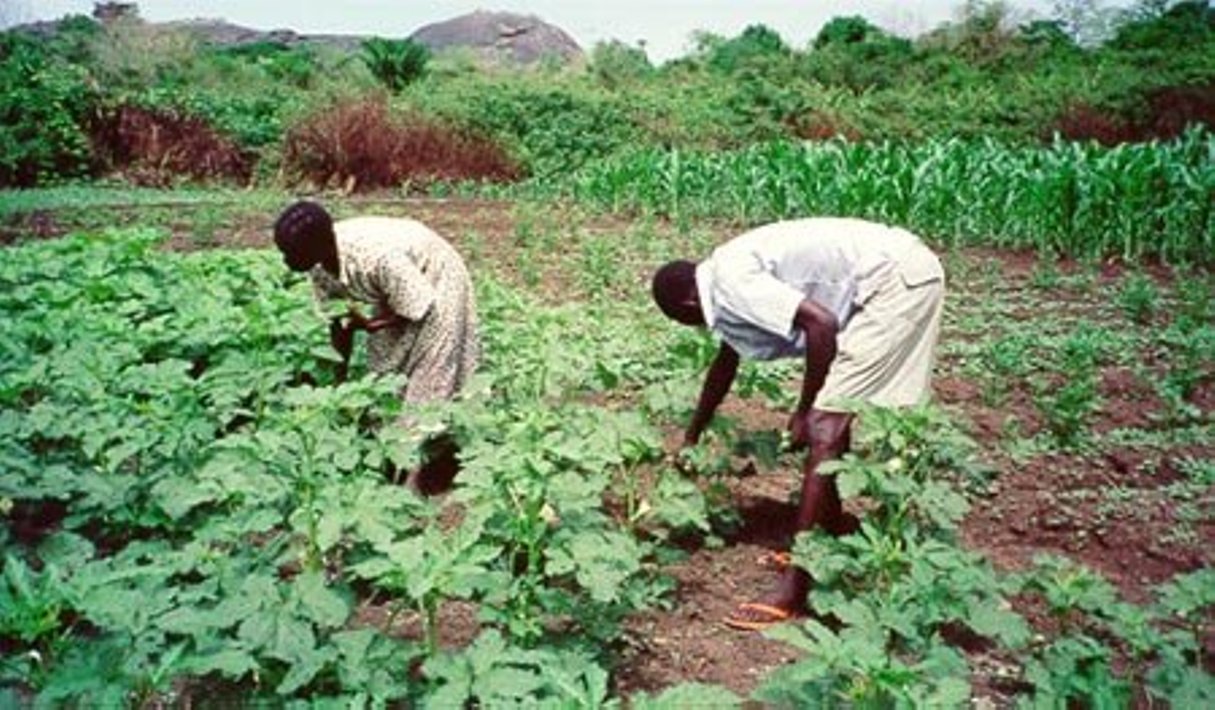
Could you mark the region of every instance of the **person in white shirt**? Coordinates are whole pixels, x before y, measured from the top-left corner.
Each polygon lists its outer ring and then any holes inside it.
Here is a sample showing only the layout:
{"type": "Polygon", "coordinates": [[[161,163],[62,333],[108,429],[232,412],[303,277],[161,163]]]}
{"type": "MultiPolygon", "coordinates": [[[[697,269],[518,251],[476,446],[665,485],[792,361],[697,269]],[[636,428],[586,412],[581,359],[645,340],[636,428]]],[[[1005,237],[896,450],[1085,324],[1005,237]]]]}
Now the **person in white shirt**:
{"type": "MultiPolygon", "coordinates": [[[[803,356],[806,364],[799,402],[788,423],[792,445],[808,449],[796,526],[800,532],[818,526],[836,535],[856,529],[856,519],[844,513],[833,478],[817,474],[819,463],[842,456],[848,449],[852,417],[848,404],[858,402],[891,407],[915,405],[927,400],[944,299],[944,273],[938,258],[914,234],[896,227],[849,218],[811,218],[773,223],[753,229],[723,244],[699,264],[684,260],[668,262],[653,275],[652,296],[663,313],[681,324],[710,328],[721,341],[684,438],[684,446],[695,445],[734,381],[741,356],[763,360],[803,356]]],[[[811,581],[805,571],[789,565],[772,594],[761,602],[743,603],[725,623],[736,628],[761,629],[803,612],[811,581]]]]}

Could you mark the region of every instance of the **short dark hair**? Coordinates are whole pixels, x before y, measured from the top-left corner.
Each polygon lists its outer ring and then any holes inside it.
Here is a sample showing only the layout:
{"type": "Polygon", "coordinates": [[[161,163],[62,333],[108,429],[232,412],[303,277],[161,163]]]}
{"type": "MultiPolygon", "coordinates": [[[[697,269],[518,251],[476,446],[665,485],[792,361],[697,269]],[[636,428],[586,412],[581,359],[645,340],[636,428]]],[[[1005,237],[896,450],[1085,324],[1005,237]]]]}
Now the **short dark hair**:
{"type": "Polygon", "coordinates": [[[328,212],[320,205],[312,201],[301,200],[290,205],[281,213],[274,225],[274,241],[282,252],[294,252],[308,249],[320,238],[331,237],[333,233],[333,221],[328,212]]]}
{"type": "Polygon", "coordinates": [[[297,201],[285,209],[276,220],[274,227],[274,242],[281,252],[288,267],[294,271],[304,271],[320,263],[335,250],[335,238],[332,219],[326,210],[318,204],[308,201],[297,201]]]}
{"type": "Polygon", "coordinates": [[[665,264],[656,271],[652,279],[652,298],[666,316],[675,320],[686,323],[688,318],[685,304],[689,297],[696,294],[696,263],[685,260],[675,260],[665,264]]]}

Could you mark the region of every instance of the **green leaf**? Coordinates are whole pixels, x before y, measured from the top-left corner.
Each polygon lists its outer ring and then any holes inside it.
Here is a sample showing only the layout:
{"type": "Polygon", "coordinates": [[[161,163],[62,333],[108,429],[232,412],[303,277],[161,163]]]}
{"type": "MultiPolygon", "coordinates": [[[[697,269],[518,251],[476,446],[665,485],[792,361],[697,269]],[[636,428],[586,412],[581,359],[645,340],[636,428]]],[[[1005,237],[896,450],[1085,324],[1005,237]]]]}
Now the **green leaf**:
{"type": "Polygon", "coordinates": [[[948,677],[937,680],[934,687],[925,700],[922,706],[936,708],[961,708],[967,705],[971,697],[972,689],[969,681],[963,678],[948,677]]]}
{"type": "Polygon", "coordinates": [[[1196,668],[1185,668],[1180,681],[1167,695],[1172,708],[1188,708],[1215,707],[1215,676],[1196,668]]]}
{"type": "Polygon", "coordinates": [[[781,641],[804,651],[813,656],[821,655],[830,657],[837,655],[841,643],[839,637],[830,629],[815,619],[808,619],[800,625],[786,624],[780,624],[764,631],[764,636],[774,640],[781,641]]]}
{"type": "Polygon", "coordinates": [[[178,520],[186,515],[191,510],[201,504],[215,501],[218,497],[217,492],[210,486],[197,483],[181,477],[172,476],[160,480],[152,489],[152,495],[161,509],[173,519],[178,520]]]}
{"type": "Polygon", "coordinates": [[[305,615],[322,628],[333,628],[343,625],[350,613],[350,604],[346,596],[327,586],[322,572],[314,571],[300,574],[295,580],[295,591],[305,615]]]}
{"type": "Polygon", "coordinates": [[[38,556],[45,565],[58,567],[67,570],[73,570],[93,558],[95,549],[91,541],[72,532],[60,530],[45,539],[39,546],[37,552],[38,556]]]}
{"type": "Polygon", "coordinates": [[[328,552],[340,541],[346,518],[345,511],[339,508],[328,508],[320,512],[316,530],[315,543],[322,553],[328,552]]]}
{"type": "Polygon", "coordinates": [[[1022,648],[1030,639],[1030,630],[1024,618],[1011,610],[1001,608],[999,600],[972,601],[967,612],[966,623],[977,634],[996,639],[1009,648],[1022,648]]]}
{"type": "Polygon", "coordinates": [[[220,628],[226,628],[246,621],[260,609],[266,599],[242,592],[225,596],[215,607],[215,618],[220,628]]]}
{"type": "Polygon", "coordinates": [[[1196,571],[1179,575],[1159,589],[1160,605],[1171,614],[1183,617],[1189,617],[1199,610],[1215,606],[1215,569],[1201,569],[1196,571]]]}
{"type": "Polygon", "coordinates": [[[649,500],[652,506],[651,514],[658,520],[676,530],[697,529],[703,532],[710,532],[708,508],[704,495],[694,483],[679,475],[664,471],[649,500]]]}
{"type": "Polygon", "coordinates": [[[600,602],[608,603],[618,600],[621,588],[627,579],[640,570],[640,553],[635,541],[629,536],[614,532],[597,532],[592,530],[576,533],[566,545],[569,557],[575,563],[575,576],[581,586],[588,591],[593,599],[600,602]]]}
{"type": "Polygon", "coordinates": [[[726,688],[694,682],[677,685],[666,689],[652,699],[644,692],[633,695],[629,700],[629,707],[635,710],[682,710],[686,708],[734,708],[742,705],[742,699],[726,688]]]}
{"type": "Polygon", "coordinates": [[[841,470],[835,474],[835,479],[841,499],[852,499],[863,493],[868,485],[868,477],[863,470],[858,470],[854,468],[849,468],[841,470]]]}
{"type": "Polygon", "coordinates": [[[276,689],[276,693],[283,695],[291,695],[312,681],[321,670],[336,657],[336,650],[332,648],[313,649],[295,661],[276,689]]]}
{"type": "Polygon", "coordinates": [[[186,669],[194,674],[201,676],[210,673],[217,673],[230,680],[238,680],[249,673],[257,671],[259,667],[254,657],[248,652],[240,648],[228,647],[212,653],[195,654],[186,662],[186,669]]]}
{"type": "Polygon", "coordinates": [[[300,662],[310,658],[316,649],[316,638],[312,627],[307,621],[280,612],[277,616],[270,652],[274,657],[287,661],[300,662]]]}
{"type": "Polygon", "coordinates": [[[476,679],[472,688],[472,695],[487,705],[495,705],[503,701],[525,701],[532,698],[536,692],[544,686],[544,681],[536,670],[505,665],[509,661],[510,655],[499,659],[499,662],[505,664],[493,668],[476,679]]]}
{"type": "Polygon", "coordinates": [[[156,625],[166,632],[199,637],[205,635],[217,626],[214,613],[194,606],[181,606],[167,612],[156,619],[156,625]]]}
{"type": "Polygon", "coordinates": [[[276,612],[265,610],[260,610],[244,618],[241,622],[237,634],[247,647],[254,650],[262,650],[271,645],[276,628],[276,612]]]}

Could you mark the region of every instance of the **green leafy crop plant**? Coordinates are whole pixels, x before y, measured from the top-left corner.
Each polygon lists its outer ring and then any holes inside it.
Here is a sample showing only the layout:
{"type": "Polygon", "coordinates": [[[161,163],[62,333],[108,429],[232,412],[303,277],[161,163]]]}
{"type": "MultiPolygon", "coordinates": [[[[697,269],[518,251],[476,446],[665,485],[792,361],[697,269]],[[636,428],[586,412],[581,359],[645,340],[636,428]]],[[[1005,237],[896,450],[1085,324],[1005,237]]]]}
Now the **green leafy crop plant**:
{"type": "Polygon", "coordinates": [[[0,637],[17,651],[1,678],[44,701],[143,702],[201,683],[241,697],[344,697],[417,701],[455,691],[436,619],[446,601],[474,603],[486,644],[497,635],[532,659],[546,682],[518,688],[521,699],[581,686],[584,698],[603,699],[607,649],[628,613],[660,602],[668,588],[655,563],[663,530],[705,526],[704,500],[695,489],[669,478],[651,492],[637,477],[661,458],[661,435],[643,414],[591,405],[588,400],[623,391],[637,393],[665,379],[674,366],[648,363],[631,322],[608,326],[582,308],[542,308],[492,280],[480,284],[490,351],[520,353],[507,364],[489,360],[465,399],[414,412],[419,429],[401,428],[398,380],[360,376],[340,385],[305,283],[287,274],[269,253],[219,251],[186,255],[159,252],[155,233],[132,231],[82,235],[10,249],[0,270],[4,311],[13,314],[0,338],[1,500],[45,519],[47,528],[3,533],[15,546],[5,563],[7,605],[0,637]],[[459,510],[457,518],[399,486],[400,472],[419,464],[425,432],[447,431],[460,443],[463,471],[447,505],[459,510]],[[393,615],[420,613],[424,638],[402,638],[394,623],[369,628],[356,620],[355,607],[378,601],[393,615]],[[608,486],[627,492],[623,514],[608,505],[608,486]],[[70,574],[58,574],[53,564],[69,562],[70,574]]]}
{"type": "Polygon", "coordinates": [[[1089,702],[1119,707],[1130,702],[1132,695],[1130,679],[1143,681],[1148,695],[1176,706],[1202,705],[1215,699],[1215,681],[1202,670],[1204,659],[1200,640],[1204,632],[1201,620],[1215,605],[1209,569],[1183,574],[1158,588],[1155,602],[1139,607],[1120,600],[1114,587],[1100,575],[1059,557],[1044,556],[1036,558],[1034,568],[1015,578],[1021,595],[1041,599],[1061,629],[1052,639],[1039,638],[1026,650],[1025,675],[1036,687],[1035,702],[1058,704],[1084,698],[1089,702]],[[1116,673],[1109,641],[1112,637],[1127,651],[1129,667],[1116,673]]]}
{"type": "MultiPolygon", "coordinates": [[[[715,343],[698,333],[668,329],[643,299],[548,305],[484,273],[477,282],[486,353],[480,374],[459,400],[409,412],[417,428],[400,428],[399,380],[372,377],[356,358],[350,382],[341,384],[305,281],[286,273],[272,253],[215,251],[184,255],[161,251],[157,233],[129,231],[84,234],[9,248],[0,267],[0,304],[9,316],[0,332],[0,538],[6,549],[0,595],[0,685],[38,703],[139,704],[213,695],[220,702],[515,703],[619,705],[610,681],[626,619],[640,610],[668,603],[671,582],[662,572],[689,534],[713,545],[729,500],[721,495],[741,454],[781,469],[798,467],[777,439],[744,431],[726,416],[684,460],[669,460],[663,436],[684,421],[715,343]],[[441,432],[458,442],[462,469],[451,494],[422,500],[398,483],[422,458],[423,435],[441,432]],[[460,608],[472,619],[471,640],[457,648],[442,620],[460,608]]],[[[1096,684],[1114,656],[1103,632],[1128,640],[1138,684],[1164,699],[1201,698],[1207,680],[1194,656],[1207,612],[1198,577],[1140,616],[1120,606],[1097,623],[1079,618],[1066,636],[1037,643],[1005,601],[1019,590],[956,540],[967,491],[985,485],[969,444],[935,409],[904,412],[864,411],[855,454],[833,472],[866,525],[846,539],[801,535],[793,553],[817,580],[810,604],[843,626],[791,625],[777,634],[811,654],[765,680],[756,697],[776,703],[953,704],[968,695],[966,657],[947,638],[959,625],[998,644],[1041,697],[1085,698],[1122,686],[1096,684]],[[1030,670],[1050,667],[1053,658],[1076,677],[1030,670]]],[[[1157,343],[1201,332],[1202,325],[1179,317],[1166,334],[1127,336],[1119,331],[1051,322],[1033,346],[1050,372],[1120,363],[1143,337],[1157,343]]],[[[744,368],[738,393],[784,409],[794,366],[744,368]]],[[[730,702],[723,690],[687,686],[659,695],[730,702]]],[[[1006,359],[996,358],[1017,379],[1027,375],[1013,329],[1006,359]]]]}
{"type": "Polygon", "coordinates": [[[925,408],[903,412],[862,407],[862,425],[855,442],[855,452],[823,468],[836,478],[842,498],[865,507],[860,531],[837,539],[820,532],[799,535],[794,547],[794,562],[808,571],[815,583],[808,600],[816,617],[800,625],[782,627],[768,633],[806,651],[806,657],[773,673],[757,694],[763,700],[780,703],[877,707],[956,706],[966,702],[971,689],[960,677],[967,666],[961,653],[942,638],[947,626],[960,625],[1011,648],[1020,648],[1028,638],[1028,625],[1003,601],[1007,586],[978,555],[957,548],[954,535],[968,504],[947,480],[957,483],[981,474],[971,459],[973,446],[937,411],[925,408]]]}

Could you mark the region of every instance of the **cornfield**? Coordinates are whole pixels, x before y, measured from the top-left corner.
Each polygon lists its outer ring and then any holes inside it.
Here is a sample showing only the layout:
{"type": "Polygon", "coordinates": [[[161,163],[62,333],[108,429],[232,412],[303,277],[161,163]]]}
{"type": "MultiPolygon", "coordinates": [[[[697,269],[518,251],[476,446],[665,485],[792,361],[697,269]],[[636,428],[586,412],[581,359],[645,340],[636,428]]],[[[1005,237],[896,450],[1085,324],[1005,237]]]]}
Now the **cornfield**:
{"type": "Polygon", "coordinates": [[[769,143],[730,153],[700,153],[648,150],[602,162],[579,172],[563,190],[604,210],[657,214],[675,218],[722,218],[748,223],[811,215],[857,216],[906,226],[942,245],[1024,248],[1077,257],[1158,258],[1171,263],[1208,264],[1215,260],[1215,134],[1195,128],[1174,141],[1113,146],[1058,141],[1046,147],[1014,147],[991,140],[948,139],[918,143],[769,143]]]}

